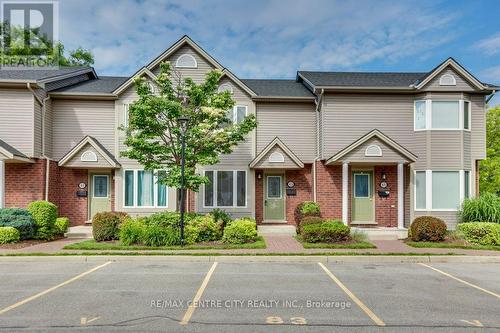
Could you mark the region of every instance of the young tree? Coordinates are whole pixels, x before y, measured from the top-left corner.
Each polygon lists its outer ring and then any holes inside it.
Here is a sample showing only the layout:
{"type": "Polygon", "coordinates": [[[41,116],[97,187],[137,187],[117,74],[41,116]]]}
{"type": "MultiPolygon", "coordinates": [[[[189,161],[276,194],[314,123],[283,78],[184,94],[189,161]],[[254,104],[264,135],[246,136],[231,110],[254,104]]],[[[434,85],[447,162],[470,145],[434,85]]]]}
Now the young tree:
{"type": "Polygon", "coordinates": [[[120,128],[128,133],[124,144],[129,148],[121,155],[136,160],[148,170],[166,170],[166,173],[159,173],[159,182],[171,187],[179,188],[181,183],[181,133],[177,118],[186,116],[190,118],[185,138],[186,142],[185,161],[185,187],[197,192],[200,186],[209,180],[196,172],[196,167],[217,164],[221,154],[229,154],[238,143],[245,140],[245,136],[258,126],[254,115],[248,115],[241,123],[232,123],[227,111],[232,109],[235,103],[229,91],[217,92],[222,73],[216,70],[208,73],[203,83],[199,84],[188,78],[184,80],[178,72],[173,72],[169,63],[165,62],[160,65],[160,73],[154,83],[154,90],[144,79],[136,78],[136,88],[139,99],[129,106],[129,124],[127,128],[120,128]]]}
{"type": "Polygon", "coordinates": [[[495,107],[490,109],[487,114],[486,123],[486,135],[487,157],[486,159],[480,162],[480,192],[488,192],[500,195],[500,104],[495,107]]]}

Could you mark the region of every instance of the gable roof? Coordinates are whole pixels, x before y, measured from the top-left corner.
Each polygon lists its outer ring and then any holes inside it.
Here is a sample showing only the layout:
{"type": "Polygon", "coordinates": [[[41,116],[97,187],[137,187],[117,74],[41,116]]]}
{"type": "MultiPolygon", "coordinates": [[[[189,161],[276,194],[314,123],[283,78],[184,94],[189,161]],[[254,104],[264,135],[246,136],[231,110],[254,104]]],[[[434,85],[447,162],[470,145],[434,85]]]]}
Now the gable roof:
{"type": "Polygon", "coordinates": [[[278,137],[275,137],[250,163],[249,166],[250,168],[254,168],[266,155],[273,147],[278,146],[299,168],[303,168],[304,167],[304,163],[285,145],[278,137]]]}
{"type": "Polygon", "coordinates": [[[325,164],[327,165],[341,160],[342,157],[346,156],[346,155],[372,138],[377,137],[386,144],[393,149],[398,152],[410,161],[415,162],[418,157],[389,137],[387,136],[377,129],[374,129],[361,137],[349,145],[344,148],[334,155],[327,160],[325,164]]]}
{"type": "Polygon", "coordinates": [[[172,55],[175,52],[185,45],[189,45],[194,49],[204,58],[216,68],[222,70],[223,66],[214,58],[196,43],[195,43],[189,36],[185,35],[176,42],[161,54],[152,61],[146,66],[150,71],[159,64],[165,59],[172,55]]]}
{"type": "Polygon", "coordinates": [[[301,83],[295,80],[279,79],[242,79],[241,81],[246,85],[252,89],[259,97],[283,97],[306,98],[314,99],[315,97],[313,93],[309,90],[301,83]]]}
{"type": "Polygon", "coordinates": [[[0,154],[4,155],[5,156],[9,159],[14,159],[21,160],[29,162],[31,162],[31,161],[28,156],[27,156],[15,148],[8,144],[4,141],[0,139],[0,154]]]}
{"type": "Polygon", "coordinates": [[[112,93],[117,95],[121,93],[127,89],[127,88],[133,84],[136,77],[140,77],[144,75],[145,75],[149,76],[152,80],[156,80],[156,75],[151,72],[147,67],[143,67],[140,69],[134,74],[113,90],[112,93]]]}
{"type": "Polygon", "coordinates": [[[222,72],[223,73],[223,77],[222,75],[221,79],[225,76],[226,76],[239,86],[242,89],[248,93],[251,97],[255,97],[257,95],[255,91],[252,89],[235,75],[232,72],[225,68],[222,72]]]}
{"type": "Polygon", "coordinates": [[[75,156],[84,146],[88,144],[91,146],[103,156],[110,165],[110,167],[116,168],[120,166],[120,164],[112,154],[96,139],[91,136],[87,135],[76,145],[59,160],[58,165],[60,166],[64,166],[64,164],[71,160],[71,158],[75,156]]]}

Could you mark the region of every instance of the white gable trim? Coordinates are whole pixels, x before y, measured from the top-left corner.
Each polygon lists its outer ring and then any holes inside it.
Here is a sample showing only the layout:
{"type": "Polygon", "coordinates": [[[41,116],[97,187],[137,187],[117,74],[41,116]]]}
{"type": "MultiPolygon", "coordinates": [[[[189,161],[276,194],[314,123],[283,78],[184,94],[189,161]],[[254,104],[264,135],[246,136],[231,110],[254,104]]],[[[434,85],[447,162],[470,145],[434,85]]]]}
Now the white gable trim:
{"type": "Polygon", "coordinates": [[[488,89],[484,85],[468,72],[459,64],[453,59],[449,58],[439,66],[429,75],[421,82],[414,87],[417,89],[421,89],[425,86],[448,66],[452,67],[453,69],[475,86],[478,90],[483,90],[488,89]]]}
{"type": "Polygon", "coordinates": [[[254,168],[266,155],[273,147],[277,146],[282,149],[282,151],[286,153],[289,158],[300,168],[304,168],[304,164],[286,145],[277,137],[271,141],[255,158],[249,165],[250,168],[254,168]]]}
{"type": "Polygon", "coordinates": [[[104,151],[96,142],[91,136],[87,136],[83,139],[64,156],[59,160],[58,165],[63,166],[69,161],[87,144],[91,145],[100,155],[104,157],[106,161],[110,164],[111,167],[115,168],[119,166],[109,155],[108,152],[104,151]]]}
{"type": "Polygon", "coordinates": [[[414,162],[417,158],[417,156],[407,150],[396,142],[385,135],[381,132],[379,130],[375,129],[360,138],[354,142],[350,145],[343,149],[333,156],[326,161],[326,165],[331,164],[338,161],[343,157],[358,147],[372,138],[377,137],[389,146],[400,153],[410,161],[414,162]]]}
{"type": "Polygon", "coordinates": [[[256,97],[258,95],[253,91],[240,80],[233,74],[227,69],[224,69],[222,72],[223,76],[222,74],[221,80],[224,76],[226,76],[242,89],[246,92],[252,97],[256,97]]]}
{"type": "Polygon", "coordinates": [[[121,85],[113,91],[113,94],[119,95],[120,94],[130,87],[134,82],[137,77],[141,77],[145,75],[149,76],[152,80],[156,80],[157,78],[148,68],[144,67],[143,67],[133,75],[126,81],[121,85]]]}

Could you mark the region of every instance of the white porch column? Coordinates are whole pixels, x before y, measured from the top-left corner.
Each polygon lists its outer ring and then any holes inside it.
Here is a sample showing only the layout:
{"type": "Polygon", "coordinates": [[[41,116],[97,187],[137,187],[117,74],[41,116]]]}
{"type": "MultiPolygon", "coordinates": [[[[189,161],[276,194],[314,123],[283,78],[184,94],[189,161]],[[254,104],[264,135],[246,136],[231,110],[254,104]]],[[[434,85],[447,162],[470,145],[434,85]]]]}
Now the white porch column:
{"type": "Polygon", "coordinates": [[[0,159],[0,208],[4,208],[5,206],[5,161],[0,159]]]}
{"type": "Polygon", "coordinates": [[[342,166],[342,220],[345,225],[349,224],[348,223],[348,192],[349,166],[348,162],[344,162],[342,166]]]}
{"type": "Polygon", "coordinates": [[[397,186],[398,192],[397,204],[398,218],[398,228],[400,229],[404,228],[404,167],[403,163],[399,163],[397,167],[397,180],[398,188],[397,186]]]}

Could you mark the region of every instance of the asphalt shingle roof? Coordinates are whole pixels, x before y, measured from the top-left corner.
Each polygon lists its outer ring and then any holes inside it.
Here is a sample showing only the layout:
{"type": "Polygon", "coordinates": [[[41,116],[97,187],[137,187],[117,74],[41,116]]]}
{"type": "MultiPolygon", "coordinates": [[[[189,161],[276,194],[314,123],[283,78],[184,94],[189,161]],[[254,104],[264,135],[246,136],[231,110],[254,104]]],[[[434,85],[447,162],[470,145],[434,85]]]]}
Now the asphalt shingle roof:
{"type": "Polygon", "coordinates": [[[27,158],[27,156],[19,151],[2,140],[0,138],[0,147],[6,150],[15,156],[26,158],[27,158]]]}
{"type": "Polygon", "coordinates": [[[287,97],[314,97],[314,95],[301,83],[295,80],[273,79],[245,79],[240,80],[259,96],[287,97]]]}
{"type": "Polygon", "coordinates": [[[57,69],[16,69],[16,70],[0,68],[0,80],[42,80],[52,78],[71,73],[81,71],[86,69],[90,70],[92,68],[88,66],[77,66],[75,67],[60,67],[57,69]]]}
{"type": "Polygon", "coordinates": [[[110,93],[129,79],[129,77],[107,76],[99,76],[99,78],[81,82],[73,85],[57,89],[51,92],[79,93],[110,93]]]}
{"type": "Polygon", "coordinates": [[[416,83],[423,79],[429,72],[325,72],[303,71],[297,72],[315,86],[334,86],[357,87],[408,87],[412,84],[416,83]]]}

